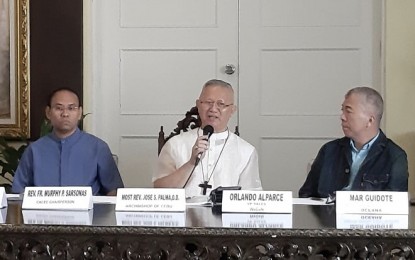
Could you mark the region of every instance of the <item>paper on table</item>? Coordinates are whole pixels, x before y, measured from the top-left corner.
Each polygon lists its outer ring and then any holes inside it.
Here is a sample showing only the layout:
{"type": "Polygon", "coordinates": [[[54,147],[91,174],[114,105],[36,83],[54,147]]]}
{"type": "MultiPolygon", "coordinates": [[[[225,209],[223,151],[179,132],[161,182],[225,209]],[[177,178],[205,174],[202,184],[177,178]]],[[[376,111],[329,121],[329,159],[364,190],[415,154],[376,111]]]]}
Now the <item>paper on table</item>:
{"type": "Polygon", "coordinates": [[[7,199],[10,200],[22,200],[23,196],[23,194],[6,194],[7,199]]]}
{"type": "Polygon", "coordinates": [[[186,205],[190,206],[191,205],[207,206],[211,206],[213,204],[209,201],[209,197],[207,196],[196,196],[192,197],[186,198],[186,205]]]}
{"type": "Polygon", "coordinates": [[[114,196],[93,196],[93,203],[98,204],[116,204],[116,198],[118,197],[114,196]]]}
{"type": "Polygon", "coordinates": [[[327,199],[325,198],[293,198],[293,204],[296,205],[334,205],[332,204],[326,204],[327,199]]]}

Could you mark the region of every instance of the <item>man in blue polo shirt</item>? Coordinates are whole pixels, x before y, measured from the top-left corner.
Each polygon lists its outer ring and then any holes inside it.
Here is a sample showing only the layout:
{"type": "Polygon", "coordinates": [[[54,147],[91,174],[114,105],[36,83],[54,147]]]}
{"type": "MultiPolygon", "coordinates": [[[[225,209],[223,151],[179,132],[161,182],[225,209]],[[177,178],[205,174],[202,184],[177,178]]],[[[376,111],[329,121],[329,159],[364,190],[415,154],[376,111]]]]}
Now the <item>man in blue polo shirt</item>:
{"type": "Polygon", "coordinates": [[[380,128],[380,123],[383,112],[383,99],[377,91],[368,87],[357,87],[348,91],[342,105],[341,124],[345,137],[326,143],[320,150],[313,164],[305,182],[299,191],[299,197],[327,197],[334,194],[336,190],[371,191],[408,191],[408,165],[406,152],[391,140],[387,138],[380,128]]]}
{"type": "Polygon", "coordinates": [[[51,133],[30,144],[24,153],[17,168],[12,187],[13,193],[23,193],[26,186],[91,186],[93,195],[116,195],[116,190],[124,186],[117,167],[107,144],[102,140],[92,135],[82,131],[78,127],[78,123],[82,115],[82,110],[79,97],[73,90],[66,88],[56,89],[50,96],[48,104],[46,108],[46,116],[50,121],[53,128],[51,133]]]}

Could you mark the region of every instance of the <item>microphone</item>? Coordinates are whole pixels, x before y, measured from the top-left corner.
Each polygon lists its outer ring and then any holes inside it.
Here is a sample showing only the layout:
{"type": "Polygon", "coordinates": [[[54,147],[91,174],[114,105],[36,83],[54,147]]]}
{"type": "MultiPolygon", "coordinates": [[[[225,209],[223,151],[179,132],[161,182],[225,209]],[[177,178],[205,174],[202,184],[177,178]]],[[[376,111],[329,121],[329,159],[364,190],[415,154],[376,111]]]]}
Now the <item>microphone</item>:
{"type": "MultiPolygon", "coordinates": [[[[209,140],[209,139],[213,133],[214,132],[214,128],[210,125],[206,125],[203,129],[203,135],[207,135],[209,137],[205,140],[209,140]]],[[[199,162],[203,153],[202,152],[198,154],[197,157],[195,165],[198,165],[199,162]]]]}
{"type": "MultiPolygon", "coordinates": [[[[195,164],[190,174],[182,188],[185,188],[190,179],[191,178],[194,171],[200,160],[203,153],[199,153],[197,156],[195,164]]],[[[210,136],[213,134],[214,130],[214,128],[210,125],[206,125],[203,129],[203,135],[207,135],[208,136],[207,140],[209,140],[210,136]]]]}
{"type": "Polygon", "coordinates": [[[214,131],[214,128],[210,125],[206,125],[203,129],[203,135],[208,135],[208,140],[213,133],[214,131]]]}

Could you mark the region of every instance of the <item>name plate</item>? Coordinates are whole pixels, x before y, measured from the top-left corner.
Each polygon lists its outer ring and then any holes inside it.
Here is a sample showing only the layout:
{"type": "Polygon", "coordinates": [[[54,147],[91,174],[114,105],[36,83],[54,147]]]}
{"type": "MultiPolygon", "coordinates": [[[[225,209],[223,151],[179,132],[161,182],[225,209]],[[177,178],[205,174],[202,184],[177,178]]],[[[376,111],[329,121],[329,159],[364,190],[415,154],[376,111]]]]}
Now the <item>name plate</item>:
{"type": "Polygon", "coordinates": [[[408,215],[379,215],[365,214],[367,215],[359,214],[336,214],[336,227],[339,229],[408,229],[408,215]]]}
{"type": "Polygon", "coordinates": [[[157,189],[149,188],[122,188],[117,190],[116,211],[158,211],[181,212],[186,210],[185,189],[155,188],[157,189]]]}
{"type": "Polygon", "coordinates": [[[243,213],[245,214],[229,213],[223,213],[222,216],[222,226],[232,228],[264,228],[269,229],[276,228],[274,229],[285,228],[292,228],[292,214],[251,214],[243,213]]]}
{"type": "Polygon", "coordinates": [[[116,221],[118,226],[145,226],[149,227],[153,226],[162,227],[184,227],[186,218],[185,212],[122,212],[118,211],[116,214],[116,221]]]}
{"type": "Polygon", "coordinates": [[[23,201],[22,205],[22,209],[39,209],[62,210],[88,210],[93,208],[92,195],[92,191],[91,187],[84,187],[69,186],[65,187],[26,187],[25,189],[23,201]]]}
{"type": "Polygon", "coordinates": [[[5,190],[5,188],[4,187],[0,187],[0,204],[1,202],[0,208],[8,207],[7,206],[7,196],[5,190]]]}
{"type": "Polygon", "coordinates": [[[222,208],[222,212],[234,212],[261,213],[292,213],[293,208],[292,203],[292,191],[259,191],[237,190],[238,191],[230,190],[223,190],[222,208]]]}
{"type": "Polygon", "coordinates": [[[93,214],[93,210],[83,211],[63,211],[41,210],[22,210],[23,219],[25,224],[53,225],[92,225],[93,214]]]}
{"type": "Polygon", "coordinates": [[[397,192],[375,191],[336,191],[336,213],[339,214],[408,214],[409,210],[408,197],[408,192],[397,192]]]}

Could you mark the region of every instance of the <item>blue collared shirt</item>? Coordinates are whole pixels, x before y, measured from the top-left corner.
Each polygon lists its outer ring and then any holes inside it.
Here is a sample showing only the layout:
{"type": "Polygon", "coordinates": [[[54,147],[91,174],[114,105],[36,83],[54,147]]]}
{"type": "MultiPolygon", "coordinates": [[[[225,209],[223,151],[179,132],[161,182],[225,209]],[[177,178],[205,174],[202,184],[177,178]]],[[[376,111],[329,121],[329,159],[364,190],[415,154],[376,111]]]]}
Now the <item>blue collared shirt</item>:
{"type": "Polygon", "coordinates": [[[102,140],[90,134],[84,132],[77,129],[72,135],[66,138],[62,139],[57,138],[53,133],[43,137],[29,145],[22,157],[17,168],[12,187],[13,193],[23,193],[26,186],[91,186],[94,195],[105,195],[109,192],[118,188],[124,187],[120,174],[107,144],[102,140]]]}
{"type": "Polygon", "coordinates": [[[348,185],[342,190],[350,190],[354,181],[359,170],[361,165],[365,159],[373,143],[375,142],[379,135],[379,131],[378,134],[367,143],[359,150],[355,147],[354,141],[350,138],[350,142],[352,157],[352,163],[350,171],[350,177],[348,185]]]}

